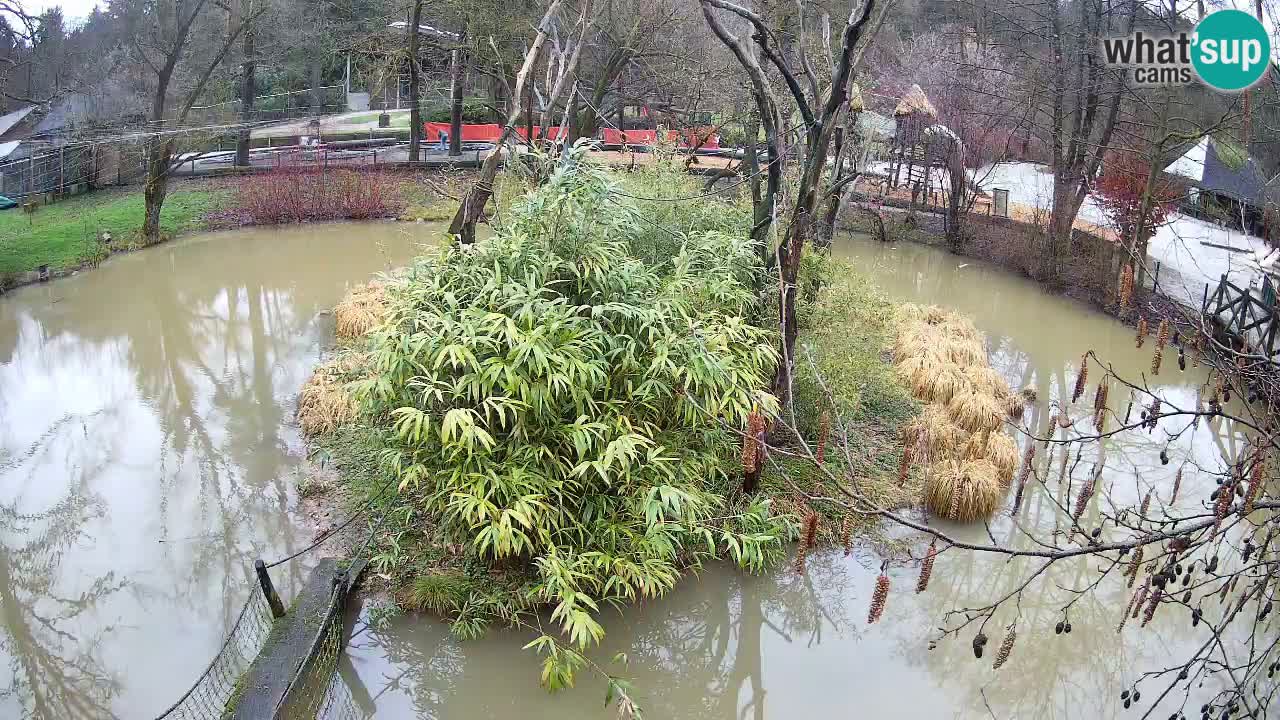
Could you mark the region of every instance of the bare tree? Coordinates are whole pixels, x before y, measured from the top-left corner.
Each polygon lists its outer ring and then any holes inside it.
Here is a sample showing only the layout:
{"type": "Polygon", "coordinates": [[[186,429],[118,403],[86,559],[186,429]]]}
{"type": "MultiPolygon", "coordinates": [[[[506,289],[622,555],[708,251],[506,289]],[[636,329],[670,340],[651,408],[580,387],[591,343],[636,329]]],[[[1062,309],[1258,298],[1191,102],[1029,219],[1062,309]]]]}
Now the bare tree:
{"type": "MultiPolygon", "coordinates": [[[[866,0],[851,10],[840,34],[840,45],[826,64],[830,75],[822,84],[806,53],[803,42],[798,43],[799,69],[788,56],[797,53],[790,41],[785,44],[763,16],[750,9],[724,0],[700,0],[707,24],[724,45],[730,49],[747,74],[758,116],[765,134],[767,188],[757,204],[752,237],[765,248],[774,222],[786,158],[783,145],[789,132],[783,126],[783,114],[761,62],[761,57],[781,74],[789,102],[799,116],[805,142],[799,147],[798,182],[786,224],[770,252],[769,263],[777,268],[779,279],[779,320],[781,336],[781,356],[772,389],[786,407],[790,402],[795,343],[799,331],[796,315],[796,284],[804,245],[819,226],[818,207],[830,192],[824,184],[831,140],[846,109],[850,85],[854,75],[860,42],[877,6],[877,0],[866,0]],[[719,11],[727,12],[751,26],[754,49],[727,27],[719,11]]],[[[801,35],[805,2],[799,3],[801,35]]]]}
{"type": "Polygon", "coordinates": [[[414,0],[411,6],[410,18],[406,27],[408,64],[410,78],[409,82],[410,104],[410,131],[409,160],[414,163],[420,159],[420,148],[423,132],[421,114],[421,69],[419,64],[420,44],[420,30],[424,0],[414,0]]]}
{"type": "MultiPolygon", "coordinates": [[[[507,94],[513,100],[509,105],[503,131],[494,149],[482,164],[479,177],[460,205],[452,221],[449,232],[459,238],[460,242],[468,244],[474,242],[476,227],[493,192],[493,185],[507,144],[514,138],[521,113],[521,106],[517,99],[523,97],[533,81],[530,75],[550,34],[563,0],[552,0],[538,25],[537,34],[526,53],[514,85],[507,94]]],[[[592,0],[584,0],[576,25],[579,29],[579,46],[592,19],[592,0]]],[[[565,79],[577,65],[575,60],[561,65],[552,85],[554,97],[567,86],[565,79]]],[[[576,58],[578,54],[573,52],[572,57],[576,58]]]]}
{"type": "Polygon", "coordinates": [[[146,142],[146,176],[144,188],[145,213],[142,234],[145,242],[157,242],[161,236],[160,215],[168,190],[168,177],[173,168],[175,140],[172,134],[164,132],[163,128],[181,125],[204,90],[214,72],[223,62],[241,33],[257,18],[252,14],[234,25],[219,21],[220,7],[208,0],[129,0],[120,4],[130,33],[131,50],[144,71],[149,71],[152,83],[149,120],[158,131],[149,136],[146,142]],[[196,32],[214,34],[221,28],[225,35],[206,53],[194,53],[196,32]]]}

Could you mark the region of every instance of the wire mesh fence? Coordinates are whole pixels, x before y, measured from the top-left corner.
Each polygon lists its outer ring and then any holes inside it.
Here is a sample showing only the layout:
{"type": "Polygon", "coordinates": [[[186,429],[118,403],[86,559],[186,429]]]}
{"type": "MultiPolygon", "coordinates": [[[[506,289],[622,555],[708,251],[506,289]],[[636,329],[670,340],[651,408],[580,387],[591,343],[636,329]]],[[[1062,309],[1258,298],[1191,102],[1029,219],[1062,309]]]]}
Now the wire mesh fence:
{"type": "Polygon", "coordinates": [[[273,624],[272,613],[264,596],[254,585],[248,585],[248,597],[220,650],[191,688],[171,706],[158,716],[156,720],[222,720],[229,705],[239,690],[240,680],[266,642],[273,624]]]}
{"type": "Polygon", "coordinates": [[[345,646],[345,633],[343,615],[340,611],[325,627],[315,654],[304,675],[299,678],[300,685],[286,696],[286,704],[280,717],[290,720],[345,720],[364,717],[356,707],[352,699],[350,691],[338,671],[338,663],[345,646]]]}

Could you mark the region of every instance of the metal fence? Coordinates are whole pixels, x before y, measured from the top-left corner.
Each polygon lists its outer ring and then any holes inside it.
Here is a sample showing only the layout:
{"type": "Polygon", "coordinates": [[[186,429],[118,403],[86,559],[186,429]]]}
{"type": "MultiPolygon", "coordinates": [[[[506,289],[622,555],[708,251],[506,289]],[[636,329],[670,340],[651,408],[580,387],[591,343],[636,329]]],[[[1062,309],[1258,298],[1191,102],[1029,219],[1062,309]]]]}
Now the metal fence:
{"type": "Polygon", "coordinates": [[[236,695],[241,678],[265,644],[273,624],[272,612],[264,595],[254,585],[247,585],[246,589],[248,597],[220,650],[191,688],[171,706],[158,716],[158,720],[223,720],[226,709],[236,695]]]}

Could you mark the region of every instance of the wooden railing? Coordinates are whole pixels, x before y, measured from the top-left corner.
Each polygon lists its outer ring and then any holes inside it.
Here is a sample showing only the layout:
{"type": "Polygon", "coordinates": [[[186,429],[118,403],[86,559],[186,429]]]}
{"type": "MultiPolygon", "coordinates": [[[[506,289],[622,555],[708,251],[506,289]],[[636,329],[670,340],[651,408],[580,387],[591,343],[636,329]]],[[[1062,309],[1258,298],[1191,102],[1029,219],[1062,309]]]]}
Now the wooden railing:
{"type": "Polygon", "coordinates": [[[1223,274],[1216,289],[1211,293],[1206,285],[1202,310],[1207,316],[1216,321],[1226,333],[1245,344],[1251,352],[1265,355],[1273,361],[1280,362],[1280,351],[1277,347],[1277,337],[1280,333],[1280,310],[1276,302],[1276,287],[1269,276],[1264,276],[1261,292],[1256,294],[1231,282],[1223,274]]]}

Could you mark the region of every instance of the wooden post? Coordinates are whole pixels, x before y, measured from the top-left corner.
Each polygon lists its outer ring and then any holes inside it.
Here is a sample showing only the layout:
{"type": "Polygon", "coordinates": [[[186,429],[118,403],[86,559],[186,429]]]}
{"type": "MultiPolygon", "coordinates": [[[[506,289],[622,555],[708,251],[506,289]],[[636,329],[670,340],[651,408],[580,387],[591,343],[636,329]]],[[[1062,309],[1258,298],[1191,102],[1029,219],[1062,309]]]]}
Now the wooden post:
{"type": "Polygon", "coordinates": [[[262,591],[270,606],[274,618],[281,618],[286,614],[284,607],[280,598],[274,587],[264,562],[261,558],[255,561],[255,570],[259,580],[262,591]]]}

